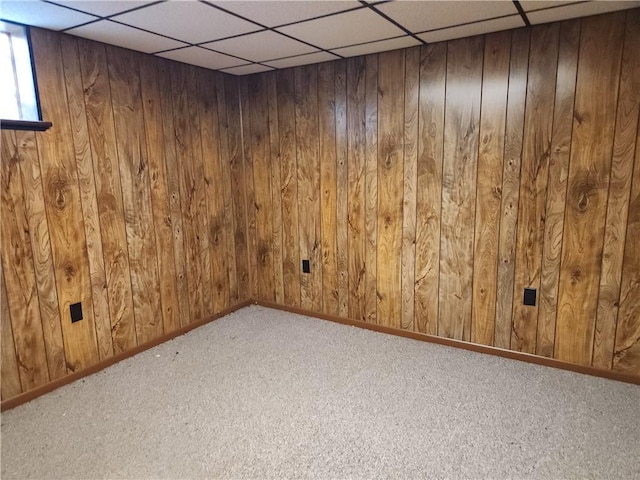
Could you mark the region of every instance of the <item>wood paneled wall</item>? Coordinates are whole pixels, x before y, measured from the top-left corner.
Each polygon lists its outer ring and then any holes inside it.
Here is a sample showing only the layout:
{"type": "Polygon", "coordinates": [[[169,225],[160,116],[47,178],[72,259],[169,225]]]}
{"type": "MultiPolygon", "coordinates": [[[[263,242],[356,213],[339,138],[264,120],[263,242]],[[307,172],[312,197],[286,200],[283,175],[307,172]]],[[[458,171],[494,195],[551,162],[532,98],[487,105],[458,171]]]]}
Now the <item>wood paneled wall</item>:
{"type": "Polygon", "coordinates": [[[2,130],[1,206],[2,394],[3,401],[198,321],[249,298],[246,213],[238,85],[233,77],[45,30],[32,29],[33,50],[44,118],[54,124],[46,133],[2,130]],[[68,306],[82,301],[84,320],[71,324],[68,306]]]}
{"type": "Polygon", "coordinates": [[[253,295],[258,299],[383,325],[540,355],[578,364],[640,375],[640,249],[634,241],[640,234],[640,153],[638,127],[640,104],[640,9],[626,11],[256,75],[240,79],[247,172],[246,180],[251,257],[255,268],[253,295]],[[537,289],[537,306],[523,306],[523,288],[537,289]],[[301,273],[302,259],[311,260],[311,274],[301,273]]]}
{"type": "Polygon", "coordinates": [[[11,398],[252,298],[423,333],[489,345],[640,376],[640,248],[634,240],[640,236],[640,9],[237,78],[65,35],[33,29],[33,48],[44,117],[55,125],[45,133],[2,131],[1,206],[1,318],[2,400],[11,398]],[[82,301],[84,320],[71,324],[68,305],[82,301]],[[523,306],[523,288],[538,289],[537,306],[523,306]],[[302,259],[310,260],[311,273],[302,273],[302,259]]]}

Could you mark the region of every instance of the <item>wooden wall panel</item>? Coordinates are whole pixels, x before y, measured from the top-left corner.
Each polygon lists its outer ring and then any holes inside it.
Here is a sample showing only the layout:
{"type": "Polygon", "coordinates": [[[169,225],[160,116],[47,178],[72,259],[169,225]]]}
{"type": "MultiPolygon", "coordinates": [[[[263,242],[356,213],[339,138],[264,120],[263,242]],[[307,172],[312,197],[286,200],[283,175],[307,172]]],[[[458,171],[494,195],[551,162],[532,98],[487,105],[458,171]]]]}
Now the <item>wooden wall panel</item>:
{"type": "MultiPolygon", "coordinates": [[[[337,183],[336,188],[337,213],[336,230],[336,257],[338,281],[338,312],[341,317],[349,317],[349,265],[348,242],[348,155],[347,88],[347,60],[335,61],[335,91],[336,113],[336,179],[337,183]]],[[[376,154],[375,162],[377,166],[377,154],[376,154]]],[[[377,91],[373,94],[377,97],[377,91]]],[[[376,309],[377,307],[377,295],[376,297],[376,309]]]]}
{"type": "Polygon", "coordinates": [[[24,189],[25,207],[25,215],[27,220],[36,278],[41,319],[50,378],[56,379],[66,375],[67,371],[59,309],[48,224],[45,211],[43,187],[37,150],[35,133],[26,131],[15,131],[15,146],[18,150],[20,160],[18,164],[24,189]]]}
{"type": "Polygon", "coordinates": [[[6,281],[5,286],[17,361],[22,391],[27,391],[44,384],[50,381],[40,314],[39,299],[36,284],[34,260],[32,255],[27,218],[25,210],[25,197],[19,169],[20,157],[14,132],[2,130],[2,163],[0,173],[0,196],[2,216],[2,233],[1,238],[3,274],[6,281]]]}
{"type": "Polygon", "coordinates": [[[13,330],[11,324],[10,312],[3,272],[0,269],[0,315],[1,349],[0,357],[1,393],[0,393],[2,400],[11,398],[23,392],[20,379],[13,334],[13,330]]]}
{"type": "Polygon", "coordinates": [[[377,108],[378,94],[377,90],[378,68],[378,55],[370,55],[366,57],[365,86],[365,195],[365,265],[364,320],[373,323],[377,323],[377,209],[378,195],[377,172],[378,153],[377,128],[377,108]]]}
{"type": "Polygon", "coordinates": [[[283,256],[282,235],[282,213],[280,147],[278,120],[277,89],[276,74],[277,73],[273,72],[266,76],[267,86],[268,116],[268,120],[270,151],[271,160],[270,165],[271,196],[272,206],[271,212],[272,218],[272,248],[273,254],[275,301],[281,303],[284,299],[283,256]]]}
{"type": "Polygon", "coordinates": [[[79,52],[89,139],[93,160],[93,169],[96,192],[106,278],[112,341],[115,355],[136,346],[135,325],[129,259],[125,228],[124,211],[115,140],[115,134],[106,53],[104,45],[79,39],[79,52]]]}
{"type": "MultiPolygon", "coordinates": [[[[84,96],[77,39],[71,37],[61,37],[61,47],[67,96],[76,162],[87,247],[94,318],[96,329],[99,358],[104,359],[113,355],[113,346],[105,269],[96,192],[84,96]]],[[[60,318],[50,323],[60,325],[60,318]]],[[[47,289],[40,288],[41,293],[47,289]]],[[[49,361],[50,369],[53,362],[49,361]]],[[[47,272],[47,276],[53,273],[47,272]]]]}
{"type": "Polygon", "coordinates": [[[640,377],[640,243],[636,240],[640,234],[640,134],[637,135],[632,188],[629,204],[628,224],[626,234],[626,242],[623,263],[620,293],[620,305],[618,317],[613,356],[613,370],[633,374],[640,377]]]}
{"type": "Polygon", "coordinates": [[[310,273],[300,275],[301,307],[321,312],[322,295],[321,218],[320,189],[320,166],[318,152],[319,147],[318,136],[318,92],[317,65],[294,68],[295,96],[295,123],[297,163],[299,244],[301,260],[308,259],[310,263],[310,273]]]}
{"type": "Polygon", "coordinates": [[[379,298],[377,316],[378,324],[398,328],[402,327],[402,303],[401,280],[403,200],[403,172],[404,114],[405,58],[404,51],[379,53],[378,100],[378,240],[377,265],[377,289],[379,298]]]}
{"type": "MultiPolygon", "coordinates": [[[[178,318],[179,326],[186,326],[190,320],[190,312],[188,282],[185,252],[185,239],[183,225],[177,157],[172,99],[170,95],[160,94],[161,119],[156,119],[162,123],[163,143],[164,147],[167,188],[170,214],[165,220],[171,227],[173,239],[177,297],[178,318]]],[[[172,63],[167,60],[158,59],[158,79],[160,92],[172,92],[171,77],[172,63]]],[[[148,86],[143,79],[143,92],[148,86]]]]}
{"type": "MultiPolygon", "coordinates": [[[[639,126],[640,104],[640,51],[637,47],[640,42],[640,8],[628,13],[627,17],[624,48],[622,61],[614,143],[607,207],[604,244],[602,258],[602,271],[600,279],[592,365],[599,368],[607,369],[611,368],[616,332],[616,321],[618,317],[621,298],[628,302],[626,298],[620,296],[621,279],[625,250],[625,244],[629,243],[626,237],[632,179],[639,176],[633,177],[634,154],[636,138],[639,126]]],[[[627,258],[632,264],[634,256],[627,258]]]]}
{"type": "Polygon", "coordinates": [[[323,63],[318,66],[318,94],[320,176],[322,227],[322,312],[338,315],[338,287],[336,245],[336,222],[337,208],[336,201],[337,189],[336,142],[335,82],[334,81],[334,63],[323,63]]]}
{"type": "Polygon", "coordinates": [[[171,77],[176,147],[176,157],[178,165],[179,189],[180,193],[185,244],[185,257],[188,285],[190,316],[187,323],[204,318],[203,281],[203,274],[200,261],[200,243],[197,218],[199,214],[199,196],[196,191],[195,171],[191,132],[189,122],[189,104],[187,67],[180,65],[174,67],[171,71],[171,77]]]}
{"type": "Polygon", "coordinates": [[[224,177],[221,162],[219,147],[221,143],[218,116],[218,99],[215,88],[215,74],[201,69],[196,77],[197,89],[197,103],[199,107],[201,140],[203,151],[203,165],[205,197],[207,210],[207,224],[205,233],[209,251],[211,284],[208,293],[212,298],[209,314],[223,309],[229,306],[229,279],[227,262],[228,250],[225,233],[226,225],[222,183],[224,177]]]}
{"type": "Polygon", "coordinates": [[[418,115],[419,99],[420,47],[416,47],[406,50],[405,55],[404,115],[404,127],[403,176],[403,199],[402,208],[403,212],[402,229],[402,254],[401,267],[402,287],[401,328],[414,330],[415,294],[416,241],[417,189],[417,160],[419,121],[418,115]]]}
{"type": "Polygon", "coordinates": [[[66,95],[59,94],[66,91],[59,35],[44,30],[32,37],[34,57],[37,68],[39,89],[56,94],[40,96],[43,117],[56,124],[56,129],[52,128],[40,135],[37,142],[43,186],[45,205],[49,227],[67,368],[72,372],[95,364],[99,358],[96,341],[86,238],[84,234],[84,223],[73,143],[73,138],[66,95]],[[83,306],[84,321],[74,323],[70,321],[70,305],[80,302],[83,306]]]}
{"type": "Polygon", "coordinates": [[[347,206],[348,212],[347,222],[348,228],[347,232],[349,308],[349,318],[365,320],[365,170],[365,113],[365,71],[366,65],[364,57],[354,57],[347,60],[347,107],[347,206]]]}
{"type": "Polygon", "coordinates": [[[148,148],[148,167],[151,196],[151,203],[155,235],[162,315],[164,331],[169,332],[176,330],[180,325],[178,294],[176,286],[176,265],[175,260],[174,237],[172,229],[172,216],[165,160],[165,145],[163,140],[162,109],[162,104],[160,92],[158,62],[153,57],[145,56],[141,58],[140,71],[140,78],[146,140],[148,148]]]}
{"type": "Polygon", "coordinates": [[[245,183],[244,181],[245,189],[244,194],[247,207],[246,211],[247,231],[247,245],[249,256],[249,267],[248,274],[251,297],[258,297],[258,276],[257,271],[259,262],[257,248],[256,217],[256,204],[254,174],[252,152],[251,116],[250,103],[249,86],[246,78],[241,78],[239,82],[240,120],[241,127],[242,153],[241,159],[244,167],[245,183]]]}
{"type": "Polygon", "coordinates": [[[157,258],[155,230],[151,208],[151,194],[148,170],[148,156],[141,99],[139,68],[141,56],[134,52],[116,50],[108,46],[107,53],[118,159],[122,192],[131,277],[137,342],[142,344],[162,335],[163,331],[157,258]]]}
{"type": "Polygon", "coordinates": [[[558,58],[559,24],[549,24],[536,27],[531,30],[531,38],[522,159],[519,202],[514,286],[513,321],[511,344],[511,349],[531,353],[535,352],[539,301],[535,306],[525,306],[522,301],[524,288],[539,290],[545,222],[545,209],[551,148],[556,78],[558,58]]]}
{"type": "Polygon", "coordinates": [[[473,263],[473,247],[475,212],[475,199],[481,93],[484,37],[475,37],[449,42],[447,58],[446,105],[444,128],[444,159],[442,189],[441,236],[438,335],[461,340],[470,340],[473,263]]]}
{"type": "Polygon", "coordinates": [[[570,160],[559,293],[555,356],[562,360],[585,365],[591,365],[604,235],[616,107],[624,32],[625,12],[619,12],[610,16],[590,17],[582,21],[581,39],[575,98],[573,134],[570,160]]]}
{"type": "Polygon", "coordinates": [[[501,196],[501,211],[498,253],[497,282],[496,290],[497,294],[494,345],[500,348],[510,348],[514,291],[517,222],[518,218],[522,148],[524,133],[524,117],[527,86],[530,32],[527,28],[513,31],[507,102],[507,110],[501,196]]]}
{"type": "Polygon", "coordinates": [[[418,332],[437,335],[440,249],[440,222],[444,136],[445,94],[447,44],[442,43],[421,47],[419,107],[419,133],[418,142],[416,228],[415,328],[418,332]]]}
{"type": "Polygon", "coordinates": [[[555,338],[559,274],[563,234],[563,220],[566,203],[566,191],[570,149],[572,132],[573,108],[575,96],[575,82],[577,69],[580,26],[578,20],[561,24],[560,34],[552,139],[549,162],[549,172],[544,231],[544,242],[540,278],[540,289],[536,349],[536,354],[552,358],[555,338]]]}
{"type": "Polygon", "coordinates": [[[255,221],[255,239],[257,258],[257,269],[255,273],[257,278],[257,298],[268,301],[275,301],[273,250],[273,212],[271,192],[271,166],[267,85],[265,76],[251,76],[247,81],[249,98],[248,99],[249,108],[247,122],[250,126],[250,136],[244,139],[249,142],[251,151],[251,166],[253,170],[253,182],[255,221]]]}
{"type": "Polygon", "coordinates": [[[2,401],[128,350],[198,319],[202,319],[249,297],[246,214],[240,108],[236,81],[221,74],[61,34],[34,28],[31,35],[44,117],[54,124],[46,133],[2,131],[1,207],[2,309],[2,401]],[[84,320],[71,324],[69,304],[82,301],[84,320]]]}
{"type": "Polygon", "coordinates": [[[471,341],[492,346],[495,332],[495,309],[497,294],[496,289],[497,285],[496,280],[500,218],[500,213],[507,97],[509,75],[510,47],[511,32],[503,32],[486,36],[485,42],[479,149],[478,155],[474,251],[471,341]]]}
{"type": "Polygon", "coordinates": [[[277,72],[275,82],[277,108],[282,177],[282,220],[272,227],[283,231],[284,305],[299,306],[299,299],[285,293],[301,285],[304,293],[312,282],[286,256],[303,255],[313,227],[303,215],[315,218],[320,196],[323,305],[315,309],[306,299],[303,307],[351,318],[550,357],[559,357],[558,344],[577,341],[585,351],[593,348],[593,365],[609,369],[613,361],[623,371],[635,371],[637,358],[624,352],[637,338],[636,306],[618,291],[634,292],[634,250],[624,249],[626,228],[633,228],[631,183],[637,115],[636,72],[640,63],[634,48],[639,13],[630,11],[515,30],[277,72]],[[560,298],[572,281],[566,271],[566,258],[581,257],[581,281],[589,298],[564,294],[570,308],[582,312],[576,327],[561,310],[560,298]],[[589,209],[598,203],[589,237],[570,212],[572,196],[582,183],[588,187],[589,209]],[[537,306],[523,306],[523,288],[537,289],[537,306]],[[590,173],[581,181],[573,160],[578,157],[590,173]],[[314,177],[316,148],[320,156],[320,185],[314,177]],[[597,248],[578,252],[584,237],[597,248]],[[602,179],[602,188],[590,188],[591,177],[602,179]],[[304,174],[295,179],[289,173],[293,167],[304,174]],[[606,172],[613,161],[611,188],[606,172]],[[286,206],[296,197],[299,211],[286,206]],[[602,34],[607,41],[596,45],[594,38],[602,34]],[[295,128],[297,137],[282,136],[295,128]],[[608,188],[610,204],[603,208],[608,188]],[[297,113],[290,104],[296,95],[297,113]],[[597,321],[595,305],[603,312],[597,321]],[[576,140],[576,129],[586,133],[576,140]],[[291,91],[295,75],[297,92],[291,91]]]}
{"type": "Polygon", "coordinates": [[[241,121],[240,115],[239,92],[237,83],[226,76],[225,81],[225,94],[227,115],[229,150],[228,164],[232,185],[234,229],[233,233],[236,255],[236,278],[238,285],[238,300],[244,300],[250,298],[249,283],[249,263],[247,209],[244,167],[243,161],[241,121]]]}
{"type": "Polygon", "coordinates": [[[118,49],[61,34],[33,29],[33,47],[45,117],[55,125],[45,134],[2,132],[2,239],[0,249],[6,294],[2,312],[3,400],[211,314],[261,293],[278,303],[558,358],[562,360],[640,375],[639,252],[632,240],[640,234],[640,169],[638,134],[640,59],[637,52],[640,12],[636,9],[554,24],[256,75],[253,89],[242,79],[118,49]],[[522,307],[522,287],[538,287],[539,307],[522,307]],[[69,303],[82,301],[85,320],[70,324],[69,303]],[[258,273],[258,236],[271,255],[258,273]],[[301,274],[301,259],[311,259],[312,274],[301,274]]]}
{"type": "Polygon", "coordinates": [[[300,306],[300,278],[301,266],[299,253],[298,232],[298,193],[297,170],[294,73],[292,69],[277,72],[278,123],[281,176],[281,189],[283,264],[284,301],[287,305],[300,306]]]}

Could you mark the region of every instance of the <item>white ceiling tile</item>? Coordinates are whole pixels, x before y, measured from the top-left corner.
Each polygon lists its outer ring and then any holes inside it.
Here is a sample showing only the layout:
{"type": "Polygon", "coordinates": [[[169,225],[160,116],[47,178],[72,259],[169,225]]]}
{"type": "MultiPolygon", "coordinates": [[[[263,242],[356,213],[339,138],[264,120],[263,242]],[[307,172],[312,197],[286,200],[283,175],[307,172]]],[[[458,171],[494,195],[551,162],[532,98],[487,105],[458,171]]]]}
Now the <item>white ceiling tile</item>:
{"type": "Polygon", "coordinates": [[[266,63],[276,68],[284,68],[302,65],[317,63],[339,59],[339,57],[326,52],[318,52],[310,54],[303,55],[271,61],[266,63]]]}
{"type": "Polygon", "coordinates": [[[333,50],[333,52],[345,57],[349,57],[361,55],[365,55],[373,53],[415,46],[421,43],[409,36],[404,36],[396,38],[342,48],[333,50]]]}
{"type": "Polygon", "coordinates": [[[106,20],[102,20],[86,25],[68,30],[67,33],[89,39],[126,48],[148,53],[182,47],[184,43],[180,42],[130,27],[106,20]]]}
{"type": "Polygon", "coordinates": [[[149,4],[153,3],[157,0],[138,1],[122,0],[111,0],[107,1],[103,0],[54,0],[53,3],[67,6],[88,13],[97,15],[104,17],[119,13],[149,4]]]}
{"type": "Polygon", "coordinates": [[[377,5],[376,8],[387,15],[412,32],[421,32],[441,28],[518,13],[512,1],[415,1],[411,2],[405,1],[403,2],[393,2],[377,5]]]}
{"type": "Polygon", "coordinates": [[[464,25],[424,33],[417,36],[430,43],[477,35],[509,29],[523,27],[524,23],[522,19],[518,14],[513,16],[464,25]]]}
{"type": "Polygon", "coordinates": [[[362,6],[359,2],[350,0],[334,1],[272,1],[268,0],[262,1],[227,1],[210,2],[232,12],[260,23],[268,27],[272,27],[309,19],[362,6]]]}
{"type": "Polygon", "coordinates": [[[526,13],[527,12],[542,9],[561,6],[567,4],[576,3],[581,0],[562,1],[564,0],[521,0],[520,3],[526,13]]]}
{"type": "Polygon", "coordinates": [[[199,47],[194,46],[182,49],[159,53],[158,56],[190,64],[212,69],[221,69],[246,64],[246,61],[199,47]]]}
{"type": "Polygon", "coordinates": [[[317,50],[305,44],[271,31],[264,31],[219,41],[203,44],[202,46],[218,51],[237,56],[253,61],[261,61],[313,52],[317,50]]]}
{"type": "Polygon", "coordinates": [[[235,75],[243,75],[256,73],[274,70],[270,67],[257,64],[251,64],[249,65],[244,65],[230,68],[222,70],[226,73],[229,73],[235,75]]]}
{"type": "Polygon", "coordinates": [[[639,7],[640,1],[590,1],[543,10],[528,13],[527,16],[532,24],[538,24],[599,14],[613,11],[639,7]]]}
{"type": "Polygon", "coordinates": [[[28,1],[2,0],[0,7],[0,16],[2,19],[23,24],[36,26],[52,30],[61,30],[92,21],[97,19],[97,17],[72,10],[67,8],[38,1],[28,1]]]}
{"type": "Polygon", "coordinates": [[[403,35],[403,31],[374,12],[369,9],[361,9],[340,14],[300,23],[280,28],[278,30],[322,48],[330,49],[389,38],[403,35]]]}
{"type": "Polygon", "coordinates": [[[261,29],[253,24],[221,11],[209,5],[193,1],[177,1],[173,0],[113,17],[117,21],[192,43],[199,43],[258,30],[261,29]]]}

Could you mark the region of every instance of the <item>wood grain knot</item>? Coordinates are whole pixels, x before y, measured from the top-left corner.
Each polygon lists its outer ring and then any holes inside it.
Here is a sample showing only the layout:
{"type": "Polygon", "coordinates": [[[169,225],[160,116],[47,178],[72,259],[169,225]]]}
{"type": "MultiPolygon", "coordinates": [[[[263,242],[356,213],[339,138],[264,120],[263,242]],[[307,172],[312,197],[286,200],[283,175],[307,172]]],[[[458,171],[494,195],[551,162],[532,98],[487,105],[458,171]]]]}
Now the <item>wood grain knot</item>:
{"type": "Polygon", "coordinates": [[[55,204],[56,208],[61,210],[65,208],[66,204],[66,196],[69,189],[69,183],[66,177],[58,172],[50,176],[49,185],[49,191],[55,199],[55,204]]]}
{"type": "Polygon", "coordinates": [[[580,282],[582,275],[582,271],[580,267],[576,265],[571,271],[571,281],[572,285],[575,285],[580,282]]]}
{"type": "Polygon", "coordinates": [[[76,271],[75,267],[72,264],[68,263],[64,266],[63,270],[67,281],[68,281],[72,280],[75,275],[76,271]]]}

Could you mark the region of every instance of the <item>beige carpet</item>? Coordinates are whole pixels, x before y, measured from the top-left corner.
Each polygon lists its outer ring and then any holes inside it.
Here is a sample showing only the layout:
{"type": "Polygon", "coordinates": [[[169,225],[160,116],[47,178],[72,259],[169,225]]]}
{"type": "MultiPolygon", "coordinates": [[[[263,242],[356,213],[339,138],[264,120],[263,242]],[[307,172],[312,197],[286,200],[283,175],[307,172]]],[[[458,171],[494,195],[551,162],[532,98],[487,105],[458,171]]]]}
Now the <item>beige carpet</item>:
{"type": "Polygon", "coordinates": [[[640,479],[640,387],[377,333],[264,308],[251,306],[96,374],[2,414],[1,479],[188,478],[535,478],[567,478],[640,479]]]}

